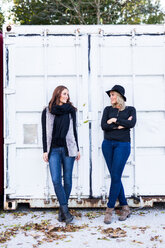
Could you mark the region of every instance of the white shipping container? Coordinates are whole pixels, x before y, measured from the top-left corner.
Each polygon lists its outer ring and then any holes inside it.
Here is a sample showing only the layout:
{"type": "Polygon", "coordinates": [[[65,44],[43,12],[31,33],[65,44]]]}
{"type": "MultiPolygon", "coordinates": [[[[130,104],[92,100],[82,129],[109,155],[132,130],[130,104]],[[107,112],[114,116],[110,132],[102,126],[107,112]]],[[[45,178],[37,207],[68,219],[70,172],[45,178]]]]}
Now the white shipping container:
{"type": "Polygon", "coordinates": [[[42,161],[41,113],[43,108],[47,106],[55,87],[62,84],[69,88],[71,100],[77,108],[79,145],[82,159],[74,164],[73,179],[73,186],[69,206],[74,207],[106,207],[106,198],[109,192],[110,178],[101,150],[101,145],[103,138],[103,132],[100,125],[103,108],[111,103],[105,91],[120,83],[126,88],[127,104],[135,106],[137,110],[137,122],[136,127],[131,134],[132,151],[124,171],[122,179],[125,188],[125,192],[131,206],[152,206],[154,201],[165,201],[165,134],[164,130],[165,122],[165,27],[161,25],[105,25],[101,26],[11,26],[9,33],[4,25],[4,144],[4,209],[15,209],[19,203],[28,203],[30,207],[55,207],[59,205],[55,195],[49,171],[49,166],[42,161]]]}

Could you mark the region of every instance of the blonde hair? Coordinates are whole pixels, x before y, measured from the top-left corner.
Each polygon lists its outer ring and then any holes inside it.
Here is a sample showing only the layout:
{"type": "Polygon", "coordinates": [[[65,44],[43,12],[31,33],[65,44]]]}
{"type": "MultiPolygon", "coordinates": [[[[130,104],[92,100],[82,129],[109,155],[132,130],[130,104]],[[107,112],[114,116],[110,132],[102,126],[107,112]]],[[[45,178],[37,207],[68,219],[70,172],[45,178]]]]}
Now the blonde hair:
{"type": "Polygon", "coordinates": [[[125,109],[125,102],[123,98],[119,93],[115,91],[115,92],[117,96],[117,103],[116,104],[112,104],[112,107],[115,108],[116,108],[118,104],[119,106],[121,111],[125,109]]]}

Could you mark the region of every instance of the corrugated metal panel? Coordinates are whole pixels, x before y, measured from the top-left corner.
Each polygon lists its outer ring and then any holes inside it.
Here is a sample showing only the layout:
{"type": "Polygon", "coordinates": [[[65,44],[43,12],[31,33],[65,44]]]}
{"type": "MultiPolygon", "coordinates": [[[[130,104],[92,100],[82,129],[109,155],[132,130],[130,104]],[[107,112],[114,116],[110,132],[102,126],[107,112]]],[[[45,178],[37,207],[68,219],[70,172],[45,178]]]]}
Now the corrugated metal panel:
{"type": "MultiPolygon", "coordinates": [[[[110,176],[102,154],[101,146],[103,139],[103,132],[101,128],[101,122],[102,112],[105,106],[110,105],[110,100],[105,91],[110,89],[116,84],[120,84],[124,86],[126,90],[127,100],[127,105],[134,105],[132,97],[133,89],[133,82],[132,59],[132,36],[115,36],[117,35],[108,36],[104,35],[103,31],[98,37],[92,37],[91,45],[92,49],[91,53],[93,57],[90,59],[93,63],[91,74],[91,81],[92,89],[91,91],[92,107],[94,114],[94,118],[92,124],[92,157],[93,165],[92,184],[93,196],[97,198],[101,196],[104,201],[109,193],[110,181],[110,176]],[[97,185],[95,182],[95,178],[97,178],[97,185]]],[[[135,195],[135,166],[134,155],[135,157],[134,145],[133,132],[132,135],[132,150],[123,174],[122,179],[127,197],[135,195]]]]}
{"type": "Polygon", "coordinates": [[[72,207],[103,207],[109,190],[110,178],[101,151],[101,145],[103,134],[100,125],[103,108],[109,104],[109,98],[104,92],[115,84],[122,84],[126,89],[127,105],[133,105],[137,108],[138,120],[137,127],[132,133],[132,152],[123,174],[123,181],[128,198],[134,196],[134,200],[130,200],[131,206],[147,205],[159,200],[158,195],[165,195],[163,190],[165,185],[163,177],[164,173],[165,155],[164,133],[162,131],[164,124],[165,100],[164,38],[164,25],[114,26],[106,26],[13,26],[11,32],[5,34],[5,133],[5,209],[14,209],[18,203],[24,202],[28,203],[33,207],[52,207],[58,205],[54,192],[47,165],[42,162],[41,127],[40,118],[43,105],[47,105],[53,90],[58,84],[68,85],[73,103],[78,107],[78,123],[79,143],[82,156],[78,166],[75,162],[73,177],[73,188],[70,203],[72,207]],[[154,200],[142,197],[138,203],[136,197],[146,196],[154,195],[154,200]],[[159,99],[155,100],[155,91],[159,99]]]}
{"type": "Polygon", "coordinates": [[[81,195],[85,198],[89,197],[89,181],[84,185],[83,183],[89,175],[88,165],[89,163],[89,132],[88,123],[83,123],[87,119],[88,101],[88,94],[85,94],[88,90],[88,82],[87,78],[88,74],[88,41],[87,37],[80,37],[78,34],[66,36],[52,36],[48,37],[46,33],[40,36],[26,36],[6,37],[6,70],[8,70],[8,76],[5,85],[6,120],[5,133],[6,137],[5,142],[6,146],[6,184],[5,197],[8,197],[10,201],[14,199],[41,199],[48,204],[50,200],[56,198],[50,176],[48,166],[43,162],[42,157],[41,126],[41,111],[48,103],[56,86],[62,84],[69,88],[71,99],[78,109],[78,122],[79,144],[80,150],[82,155],[79,163],[75,162],[73,174],[73,188],[71,197],[80,200],[81,195]],[[86,132],[86,136],[82,135],[86,132]]]}
{"type": "Polygon", "coordinates": [[[110,181],[109,174],[102,155],[101,148],[103,137],[102,131],[100,130],[101,114],[104,107],[109,104],[109,97],[105,94],[100,94],[100,92],[104,92],[109,89],[115,84],[120,84],[125,87],[127,95],[127,105],[134,105],[137,110],[137,123],[136,127],[132,133],[132,152],[124,171],[122,180],[125,187],[126,196],[136,195],[134,196],[153,195],[165,195],[164,187],[165,185],[164,177],[165,151],[165,134],[163,130],[165,125],[165,35],[162,35],[144,32],[144,34],[137,34],[138,27],[132,32],[130,36],[122,35],[106,35],[102,32],[99,37],[93,37],[91,44],[93,50],[92,83],[92,92],[97,88],[92,95],[93,103],[93,110],[95,110],[95,117],[92,123],[92,129],[93,165],[93,196],[98,197],[102,195],[103,200],[108,193],[110,181]],[[97,184],[95,184],[95,179],[99,174],[99,179],[97,184]]]}

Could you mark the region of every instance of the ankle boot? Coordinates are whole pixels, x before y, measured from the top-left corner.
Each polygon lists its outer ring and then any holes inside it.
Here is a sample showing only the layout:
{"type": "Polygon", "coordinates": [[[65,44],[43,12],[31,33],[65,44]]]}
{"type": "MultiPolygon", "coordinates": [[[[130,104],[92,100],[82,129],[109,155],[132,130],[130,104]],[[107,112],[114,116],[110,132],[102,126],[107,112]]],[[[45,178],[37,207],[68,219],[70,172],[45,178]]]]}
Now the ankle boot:
{"type": "Polygon", "coordinates": [[[107,206],[104,219],[104,223],[106,224],[110,224],[112,220],[112,213],[114,209],[115,208],[108,208],[107,206]]]}
{"type": "Polygon", "coordinates": [[[61,208],[59,208],[58,216],[58,220],[59,222],[63,222],[65,220],[64,216],[61,211],[61,208]]]}
{"type": "Polygon", "coordinates": [[[124,205],[123,207],[122,205],[121,216],[119,218],[120,221],[124,221],[125,220],[129,217],[130,217],[131,213],[130,209],[128,205],[124,205]]]}
{"type": "Polygon", "coordinates": [[[69,212],[68,206],[66,205],[61,205],[60,207],[62,215],[64,216],[64,220],[66,223],[66,224],[70,223],[73,219],[73,217],[69,212]]]}

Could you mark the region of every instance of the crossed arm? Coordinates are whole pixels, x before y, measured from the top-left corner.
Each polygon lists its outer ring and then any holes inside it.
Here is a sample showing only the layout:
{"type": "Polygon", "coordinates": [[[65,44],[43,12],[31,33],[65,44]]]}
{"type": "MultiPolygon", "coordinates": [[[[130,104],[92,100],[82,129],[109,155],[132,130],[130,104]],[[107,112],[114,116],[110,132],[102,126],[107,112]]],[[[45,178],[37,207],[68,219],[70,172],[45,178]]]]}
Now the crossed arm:
{"type": "Polygon", "coordinates": [[[108,119],[109,113],[109,112],[108,108],[105,108],[103,114],[102,120],[101,122],[101,126],[103,130],[108,131],[116,129],[131,128],[135,126],[136,120],[136,112],[135,108],[131,107],[133,108],[130,111],[130,115],[128,119],[121,119],[120,117],[114,118],[112,118],[108,119]]]}
{"type": "MultiPolygon", "coordinates": [[[[117,118],[112,118],[108,120],[107,123],[108,124],[116,123],[117,125],[117,118]]],[[[124,126],[120,125],[117,127],[117,129],[121,129],[126,128],[124,126]]],[[[128,121],[131,121],[133,118],[131,115],[128,119],[128,121]]]]}

